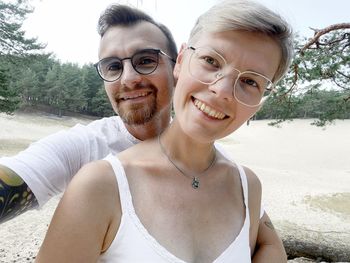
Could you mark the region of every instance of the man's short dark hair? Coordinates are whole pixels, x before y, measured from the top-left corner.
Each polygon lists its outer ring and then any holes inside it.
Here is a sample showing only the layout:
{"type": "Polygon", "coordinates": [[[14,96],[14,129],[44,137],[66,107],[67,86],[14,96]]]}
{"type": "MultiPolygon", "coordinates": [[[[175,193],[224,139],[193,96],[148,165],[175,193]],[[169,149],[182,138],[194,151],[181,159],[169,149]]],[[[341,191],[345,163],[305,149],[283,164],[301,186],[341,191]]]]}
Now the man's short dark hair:
{"type": "Polygon", "coordinates": [[[162,31],[166,38],[168,43],[167,46],[169,54],[173,59],[177,59],[177,49],[176,44],[172,35],[169,29],[164,25],[156,22],[152,17],[138,9],[127,6],[126,5],[112,4],[102,13],[99,19],[98,24],[98,34],[102,37],[109,28],[113,26],[131,26],[141,22],[148,22],[156,26],[162,31]]]}

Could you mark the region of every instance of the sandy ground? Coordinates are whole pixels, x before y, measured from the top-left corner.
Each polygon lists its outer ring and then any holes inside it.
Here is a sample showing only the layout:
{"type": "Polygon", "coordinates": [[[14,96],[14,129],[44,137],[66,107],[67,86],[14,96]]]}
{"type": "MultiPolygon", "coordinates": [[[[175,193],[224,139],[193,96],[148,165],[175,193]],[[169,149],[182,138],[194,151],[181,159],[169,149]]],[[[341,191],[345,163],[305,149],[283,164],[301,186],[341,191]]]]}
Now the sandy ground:
{"type": "MultiPolygon", "coordinates": [[[[249,167],[257,173],[263,185],[263,196],[265,207],[276,226],[287,222],[298,227],[321,232],[331,233],[335,235],[350,234],[350,121],[337,121],[335,125],[328,126],[324,129],[309,125],[311,120],[294,120],[296,121],[283,123],[280,128],[267,126],[268,121],[252,121],[249,126],[244,125],[235,133],[221,140],[224,146],[231,154],[236,161],[249,167]]],[[[0,262],[33,262],[59,198],[55,197],[43,209],[28,212],[12,220],[0,225],[0,262]]],[[[20,115],[10,116],[0,114],[0,156],[9,156],[28,146],[31,142],[58,130],[66,129],[78,122],[87,123],[90,121],[71,118],[58,118],[51,116],[20,115]]]]}
{"type": "Polygon", "coordinates": [[[332,225],[332,231],[342,232],[346,223],[346,228],[350,231],[350,220],[344,222],[344,218],[350,219],[350,121],[337,121],[335,125],[328,126],[324,129],[310,125],[310,120],[295,120],[283,124],[278,128],[268,126],[266,121],[254,121],[248,126],[241,127],[237,132],[222,140],[226,149],[232,154],[236,161],[249,167],[260,177],[263,185],[263,197],[266,209],[273,219],[273,221],[288,220],[301,226],[305,225],[310,226],[311,221],[316,230],[330,230],[328,225],[332,225]],[[315,222],[314,218],[318,218],[315,222]]]}

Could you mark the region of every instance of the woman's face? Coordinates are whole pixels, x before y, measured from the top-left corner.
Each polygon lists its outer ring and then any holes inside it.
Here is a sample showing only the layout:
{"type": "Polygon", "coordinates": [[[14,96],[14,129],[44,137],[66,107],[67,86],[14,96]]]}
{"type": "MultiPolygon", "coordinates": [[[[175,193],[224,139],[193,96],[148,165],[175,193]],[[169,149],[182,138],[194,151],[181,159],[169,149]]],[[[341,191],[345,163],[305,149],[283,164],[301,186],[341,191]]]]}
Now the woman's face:
{"type": "MultiPolygon", "coordinates": [[[[226,136],[236,130],[252,116],[256,113],[260,106],[248,106],[241,103],[242,101],[250,103],[250,97],[254,97],[248,91],[246,95],[237,95],[238,88],[234,94],[234,88],[239,73],[244,71],[255,72],[267,78],[262,79],[272,79],[278,67],[281,56],[281,50],[278,44],[272,39],[260,33],[234,30],[218,33],[203,33],[190,48],[183,46],[180,52],[174,71],[174,75],[178,79],[174,95],[174,106],[176,118],[184,132],[196,140],[204,142],[212,141],[226,136]],[[191,58],[198,54],[198,60],[191,58]],[[205,56],[208,54],[218,54],[213,56],[205,56]],[[202,71],[195,67],[202,67],[202,71]]],[[[252,78],[239,78],[238,82],[248,86],[253,89],[258,87],[252,78]]]]}

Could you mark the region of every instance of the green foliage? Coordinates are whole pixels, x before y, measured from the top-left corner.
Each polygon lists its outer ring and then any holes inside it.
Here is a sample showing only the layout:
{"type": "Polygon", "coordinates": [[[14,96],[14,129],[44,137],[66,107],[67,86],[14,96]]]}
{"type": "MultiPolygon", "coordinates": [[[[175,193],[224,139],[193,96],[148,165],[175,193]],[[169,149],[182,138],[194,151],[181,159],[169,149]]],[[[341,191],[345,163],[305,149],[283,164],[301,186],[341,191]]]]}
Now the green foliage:
{"type": "Polygon", "coordinates": [[[295,43],[296,55],[288,73],[278,84],[276,94],[267,100],[261,111],[257,113],[256,118],[260,119],[264,118],[275,119],[271,124],[273,125],[289,119],[298,118],[317,118],[313,125],[323,126],[331,122],[336,119],[346,119],[350,118],[350,32],[345,30],[339,30],[328,33],[325,37],[321,39],[313,46],[304,50],[302,49],[307,41],[305,38],[298,38],[295,43]]]}
{"type": "MultiPolygon", "coordinates": [[[[0,112],[12,113],[16,109],[19,107],[21,101],[17,94],[19,90],[11,84],[12,82],[11,74],[4,72],[9,72],[9,68],[14,68],[8,65],[9,55],[16,61],[18,61],[18,57],[27,57],[31,52],[40,50],[44,48],[44,46],[38,43],[35,38],[26,38],[25,33],[21,28],[26,15],[32,12],[33,10],[28,4],[26,0],[17,0],[16,2],[6,3],[0,0],[0,57],[2,60],[0,65],[3,69],[1,72],[1,88],[0,92],[1,96],[0,107],[0,112]]],[[[27,97],[28,89],[35,88],[37,84],[34,76],[30,76],[31,73],[29,69],[26,72],[26,77],[23,82],[28,81],[24,90],[21,96],[27,97]]]]}
{"type": "Polygon", "coordinates": [[[78,111],[78,112],[83,110],[86,104],[86,100],[84,95],[82,85],[81,87],[82,80],[81,69],[76,65],[68,63],[61,66],[61,73],[58,79],[58,86],[60,87],[60,91],[61,95],[60,100],[62,106],[61,110],[66,109],[70,111],[78,111]]]}
{"type": "Polygon", "coordinates": [[[15,91],[10,89],[8,77],[5,70],[0,68],[0,112],[4,112],[8,114],[9,114],[16,110],[19,106],[20,99],[18,97],[15,91]]]}
{"type": "MultiPolygon", "coordinates": [[[[98,116],[110,116],[114,114],[109,103],[103,87],[103,83],[99,77],[95,68],[91,64],[80,67],[76,64],[68,63],[63,64],[51,58],[48,53],[43,55],[32,55],[25,58],[10,55],[4,56],[0,56],[0,65],[7,70],[7,89],[12,92],[13,101],[17,102],[17,107],[12,107],[9,111],[1,110],[7,112],[11,112],[21,106],[32,106],[37,107],[43,106],[51,108],[51,112],[60,116],[66,112],[74,112],[98,116]]],[[[9,97],[11,93],[7,92],[4,97],[9,97]]],[[[6,85],[4,81],[1,85],[6,85]]]]}
{"type": "Polygon", "coordinates": [[[347,95],[346,92],[339,90],[331,90],[313,89],[309,87],[308,91],[302,94],[285,96],[276,95],[268,99],[261,110],[256,114],[256,119],[275,119],[269,124],[275,125],[286,120],[296,118],[300,118],[317,119],[311,124],[319,126],[323,126],[330,123],[336,119],[350,119],[350,105],[346,100],[347,95]]]}
{"type": "Polygon", "coordinates": [[[330,123],[335,119],[350,119],[350,105],[345,99],[347,95],[343,92],[335,90],[325,91],[327,90],[316,90],[313,94],[309,94],[312,92],[307,92],[302,98],[303,104],[307,106],[299,109],[305,111],[306,116],[306,109],[309,111],[308,115],[312,118],[318,119],[311,124],[319,126],[324,126],[325,124],[330,123]],[[315,109],[311,110],[308,109],[315,109]]]}
{"type": "MultiPolygon", "coordinates": [[[[104,91],[103,86],[103,82],[98,76],[95,68],[93,64],[89,64],[82,67],[82,86],[84,95],[87,99],[84,111],[88,114],[96,115],[101,116],[106,116],[101,112],[105,112],[106,110],[111,108],[109,105],[104,105],[107,98],[104,91]],[[96,100],[100,100],[99,102],[103,103],[104,106],[96,105],[96,100]],[[100,91],[102,87],[102,92],[100,91]]],[[[108,104],[110,103],[107,101],[108,104]]]]}
{"type": "MultiPolygon", "coordinates": [[[[298,66],[298,79],[301,83],[313,81],[327,81],[342,89],[346,89],[350,90],[349,80],[350,80],[350,35],[350,31],[343,30],[340,30],[329,33],[313,47],[307,49],[297,53],[293,64],[298,66]]],[[[296,50],[301,50],[305,40],[301,40],[296,45],[296,50]]]]}
{"type": "Polygon", "coordinates": [[[95,97],[92,98],[91,102],[93,106],[92,111],[93,114],[98,116],[109,117],[107,116],[112,116],[115,114],[113,110],[103,87],[101,85],[95,97]]]}
{"type": "Polygon", "coordinates": [[[44,47],[43,45],[38,43],[36,38],[25,38],[25,31],[21,30],[22,25],[24,20],[29,13],[33,12],[33,10],[28,3],[24,0],[18,0],[13,3],[6,3],[0,0],[0,55],[8,54],[19,55],[23,56],[27,54],[31,51],[35,51],[43,49],[44,47]]]}

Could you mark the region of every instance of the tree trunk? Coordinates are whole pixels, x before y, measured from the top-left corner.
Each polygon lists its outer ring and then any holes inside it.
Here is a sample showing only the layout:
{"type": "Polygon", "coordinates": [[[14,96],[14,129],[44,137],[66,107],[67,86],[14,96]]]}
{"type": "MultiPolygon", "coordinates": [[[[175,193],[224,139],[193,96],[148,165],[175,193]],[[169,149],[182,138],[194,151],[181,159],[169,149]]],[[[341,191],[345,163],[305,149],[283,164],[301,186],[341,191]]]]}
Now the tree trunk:
{"type": "Polygon", "coordinates": [[[289,258],[304,257],[331,262],[350,262],[350,233],[330,231],[326,232],[302,228],[292,224],[282,222],[276,227],[282,239],[289,258]]]}

